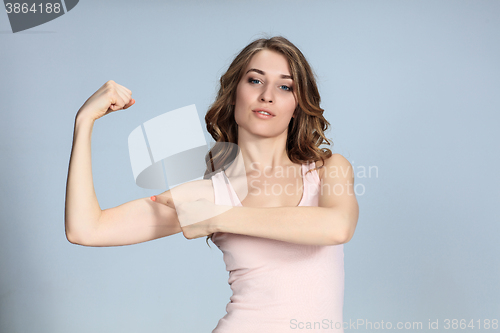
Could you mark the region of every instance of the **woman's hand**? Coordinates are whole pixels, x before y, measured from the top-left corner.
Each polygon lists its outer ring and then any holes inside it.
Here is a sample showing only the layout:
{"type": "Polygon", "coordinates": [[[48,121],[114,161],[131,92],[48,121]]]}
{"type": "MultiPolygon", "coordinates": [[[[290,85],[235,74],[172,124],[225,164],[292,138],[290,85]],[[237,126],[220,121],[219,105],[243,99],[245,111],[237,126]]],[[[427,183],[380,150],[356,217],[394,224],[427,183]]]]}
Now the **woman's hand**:
{"type": "Polygon", "coordinates": [[[176,209],[181,228],[186,239],[193,239],[209,235],[217,231],[218,217],[228,210],[232,208],[231,206],[216,205],[205,199],[201,199],[194,201],[190,201],[174,205],[171,199],[159,195],[151,197],[151,200],[161,204],[163,204],[176,209]]]}
{"type": "Polygon", "coordinates": [[[96,120],[109,113],[115,111],[122,109],[126,109],[134,104],[135,100],[131,98],[132,93],[129,89],[111,80],[107,82],[92,95],[83,105],[77,113],[77,118],[82,118],[89,119],[93,121],[96,120]]]}

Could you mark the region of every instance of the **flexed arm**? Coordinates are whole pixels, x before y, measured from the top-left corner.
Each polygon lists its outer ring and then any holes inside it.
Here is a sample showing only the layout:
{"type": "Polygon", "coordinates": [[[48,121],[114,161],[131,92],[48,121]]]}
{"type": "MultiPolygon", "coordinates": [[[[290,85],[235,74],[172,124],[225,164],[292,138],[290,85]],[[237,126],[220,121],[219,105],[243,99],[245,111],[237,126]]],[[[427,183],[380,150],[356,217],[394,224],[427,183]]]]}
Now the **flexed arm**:
{"type": "MultiPolygon", "coordinates": [[[[65,208],[65,225],[66,237],[71,243],[90,246],[111,246],[133,244],[174,234],[181,231],[175,210],[171,207],[154,205],[149,198],[138,199],[110,209],[101,210],[94,190],[91,163],[91,138],[94,121],[106,114],[132,106],[135,102],[131,97],[131,91],[113,81],[108,81],[85,102],[76,115],[75,121],[73,143],[68,172],[65,208]]],[[[169,191],[161,194],[168,197],[169,191]]]]}

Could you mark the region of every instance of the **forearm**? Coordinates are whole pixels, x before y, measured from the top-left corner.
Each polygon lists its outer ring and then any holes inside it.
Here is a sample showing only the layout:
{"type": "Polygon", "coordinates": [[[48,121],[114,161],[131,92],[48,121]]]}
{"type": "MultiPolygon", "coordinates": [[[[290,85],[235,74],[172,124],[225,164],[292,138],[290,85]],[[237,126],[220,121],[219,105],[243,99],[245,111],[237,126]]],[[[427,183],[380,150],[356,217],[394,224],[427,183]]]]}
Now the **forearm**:
{"type": "Polygon", "coordinates": [[[235,207],[215,218],[215,230],[221,232],[225,232],[279,240],[294,243],[312,245],[333,245],[345,243],[350,239],[349,232],[349,222],[346,216],[332,208],[302,206],[298,207],[277,207],[269,208],[235,207]]]}
{"type": "Polygon", "coordinates": [[[75,120],[73,143],[69,166],[66,191],[65,214],[65,221],[66,235],[70,241],[78,241],[84,237],[87,237],[96,227],[101,215],[101,210],[94,190],[91,163],[91,138],[94,120],[88,119],[82,119],[77,117],[75,120]]]}

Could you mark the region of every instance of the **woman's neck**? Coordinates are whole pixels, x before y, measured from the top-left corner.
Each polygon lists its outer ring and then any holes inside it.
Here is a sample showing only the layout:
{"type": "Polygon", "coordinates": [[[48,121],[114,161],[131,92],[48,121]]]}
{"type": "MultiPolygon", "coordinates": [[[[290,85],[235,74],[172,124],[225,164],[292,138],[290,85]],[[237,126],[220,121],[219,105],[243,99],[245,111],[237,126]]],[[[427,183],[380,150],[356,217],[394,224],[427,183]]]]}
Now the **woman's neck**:
{"type": "Polygon", "coordinates": [[[264,168],[268,172],[272,172],[274,169],[286,167],[293,165],[286,152],[286,132],[285,134],[277,137],[258,137],[254,136],[250,137],[243,137],[239,136],[238,141],[241,157],[247,172],[251,170],[263,172],[264,168]]]}

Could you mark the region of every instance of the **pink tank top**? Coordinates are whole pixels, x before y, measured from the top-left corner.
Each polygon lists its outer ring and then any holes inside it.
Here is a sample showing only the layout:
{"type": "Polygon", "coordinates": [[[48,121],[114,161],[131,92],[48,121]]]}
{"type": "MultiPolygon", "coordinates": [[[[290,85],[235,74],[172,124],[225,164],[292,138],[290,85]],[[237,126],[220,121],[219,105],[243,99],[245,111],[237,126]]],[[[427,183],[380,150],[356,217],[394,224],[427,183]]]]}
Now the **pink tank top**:
{"type": "MultiPolygon", "coordinates": [[[[212,241],[223,253],[223,257],[229,276],[228,282],[233,293],[226,307],[227,314],[221,318],[212,333],[258,333],[307,332],[328,332],[343,333],[342,321],[344,290],[344,258],[343,245],[324,246],[314,245],[305,245],[245,235],[218,232],[213,235],[212,241]]],[[[310,169],[315,169],[315,162],[302,165],[303,195],[298,206],[318,206],[320,179],[316,170],[305,174],[310,169]]],[[[242,206],[233,188],[227,183],[225,174],[221,171],[212,177],[215,196],[215,204],[222,205],[242,206]]]]}

